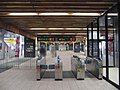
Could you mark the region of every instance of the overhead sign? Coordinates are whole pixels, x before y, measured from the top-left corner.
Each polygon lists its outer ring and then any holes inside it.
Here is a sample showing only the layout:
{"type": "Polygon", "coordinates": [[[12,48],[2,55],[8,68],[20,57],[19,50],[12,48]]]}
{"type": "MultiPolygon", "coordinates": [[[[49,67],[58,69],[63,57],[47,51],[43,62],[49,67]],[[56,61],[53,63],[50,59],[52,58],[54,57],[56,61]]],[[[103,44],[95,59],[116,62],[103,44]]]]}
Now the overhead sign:
{"type": "Polygon", "coordinates": [[[48,36],[50,35],[44,35],[44,36],[42,35],[38,35],[37,37],[37,41],[76,41],[76,37],[71,35],[67,36],[68,35],[62,36],[64,35],[54,35],[48,36]]]}

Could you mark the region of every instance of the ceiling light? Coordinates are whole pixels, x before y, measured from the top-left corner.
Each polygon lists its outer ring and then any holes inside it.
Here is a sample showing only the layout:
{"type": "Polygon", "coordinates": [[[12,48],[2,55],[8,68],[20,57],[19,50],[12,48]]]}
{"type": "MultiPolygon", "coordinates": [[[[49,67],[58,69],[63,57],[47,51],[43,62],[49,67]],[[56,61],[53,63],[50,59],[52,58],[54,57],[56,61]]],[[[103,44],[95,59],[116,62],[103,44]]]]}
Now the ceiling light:
{"type": "Polygon", "coordinates": [[[72,13],[69,15],[78,16],[100,16],[100,13],[72,13]]]}
{"type": "Polygon", "coordinates": [[[109,16],[118,16],[118,13],[110,13],[106,14],[109,16]]]}
{"type": "Polygon", "coordinates": [[[36,13],[8,13],[8,15],[17,16],[24,16],[35,15],[39,15],[36,13]]]}
{"type": "Polygon", "coordinates": [[[48,28],[30,28],[30,30],[46,30],[48,28]]]}
{"type": "Polygon", "coordinates": [[[82,28],[82,30],[87,30],[87,28],[82,28]]]}
{"type": "Polygon", "coordinates": [[[64,28],[48,28],[48,30],[64,30],[64,28]]]}
{"type": "Polygon", "coordinates": [[[46,15],[44,16],[50,15],[54,15],[52,16],[57,15],[59,15],[57,16],[62,15],[70,15],[67,13],[39,13],[39,15],[46,15]]]}
{"type": "Polygon", "coordinates": [[[67,30],[81,30],[81,28],[64,28],[67,30]]]}
{"type": "MultiPolygon", "coordinates": [[[[39,15],[43,16],[41,15],[46,16],[50,16],[48,15],[53,16],[59,16],[63,15],[67,16],[65,15],[74,16],[100,16],[100,13],[39,13],[39,15]]],[[[38,13],[8,13],[7,15],[20,16],[25,16],[34,15],[38,15],[38,13]]]]}
{"type": "Polygon", "coordinates": [[[67,30],[87,30],[87,28],[64,28],[67,30]]]}
{"type": "Polygon", "coordinates": [[[111,18],[112,17],[108,17],[109,21],[111,18]]]}

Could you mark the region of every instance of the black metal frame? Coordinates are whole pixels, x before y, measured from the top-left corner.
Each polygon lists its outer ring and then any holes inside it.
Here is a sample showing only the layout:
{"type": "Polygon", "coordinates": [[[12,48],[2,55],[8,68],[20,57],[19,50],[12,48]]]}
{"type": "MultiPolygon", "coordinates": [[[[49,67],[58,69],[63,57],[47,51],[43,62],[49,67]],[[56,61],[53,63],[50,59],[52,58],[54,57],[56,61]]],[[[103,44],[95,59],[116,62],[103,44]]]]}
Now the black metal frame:
{"type": "Polygon", "coordinates": [[[92,39],[91,43],[92,41],[92,47],[91,54],[93,57],[93,21],[91,24],[91,41],[92,39]]]}
{"type": "Polygon", "coordinates": [[[98,55],[97,53],[98,56],[97,56],[99,59],[99,51],[100,53],[99,46],[99,18],[97,18],[97,42],[98,48],[97,46],[98,49],[98,53],[97,51],[98,55]]]}
{"type": "MultiPolygon", "coordinates": [[[[106,69],[106,78],[104,75],[103,78],[116,87],[120,89],[120,76],[119,79],[119,85],[118,85],[109,79],[109,66],[110,68],[109,63],[109,62],[108,58],[109,60],[108,55],[108,41],[114,41],[112,40],[108,40],[108,21],[107,17],[108,19],[107,13],[111,10],[117,6],[118,18],[118,32],[117,30],[119,41],[118,40],[119,52],[119,64],[120,66],[120,2],[119,2],[107,11],[101,16],[96,19],[97,23],[97,39],[98,43],[97,41],[98,47],[98,53],[97,51],[98,55],[98,59],[99,57],[99,53],[100,55],[99,50],[99,42],[102,41],[102,40],[99,39],[99,18],[103,16],[105,16],[105,40],[103,40],[104,41],[106,42],[106,67],[105,65],[106,69]]],[[[88,47],[87,52],[88,50],[87,55],[90,56],[89,53],[89,43],[90,45],[89,41],[91,41],[92,43],[92,49],[91,56],[92,54],[91,58],[93,56],[93,40],[94,42],[93,37],[93,23],[94,21],[90,23],[87,27],[87,39],[88,37],[87,42],[88,45],[87,46],[87,49],[88,47]],[[89,39],[89,28],[91,28],[91,39],[89,39]]],[[[114,60],[115,57],[114,48],[113,49],[113,55],[114,53],[113,58],[114,60]]],[[[115,66],[115,61],[113,63],[115,66]]],[[[120,67],[119,66],[119,71],[120,71],[120,67]]],[[[113,33],[114,34],[114,31],[113,29],[113,33]]],[[[113,37],[115,36],[113,35],[113,37]]],[[[112,43],[114,44],[114,42],[112,43]]],[[[112,46],[114,47],[114,45],[112,46]]],[[[120,72],[118,73],[120,74],[120,72]]]]}
{"type": "Polygon", "coordinates": [[[109,77],[109,68],[108,70],[109,62],[108,58],[109,60],[108,55],[108,25],[107,14],[105,14],[105,35],[106,47],[106,77],[108,81],[109,77]]]}
{"type": "Polygon", "coordinates": [[[89,54],[89,45],[88,47],[89,43],[89,28],[88,30],[89,27],[87,25],[87,57],[89,54]]]}
{"type": "Polygon", "coordinates": [[[118,40],[119,44],[119,90],[120,90],[120,2],[118,2],[118,8],[117,6],[118,12],[118,32],[119,42],[118,40]]]}

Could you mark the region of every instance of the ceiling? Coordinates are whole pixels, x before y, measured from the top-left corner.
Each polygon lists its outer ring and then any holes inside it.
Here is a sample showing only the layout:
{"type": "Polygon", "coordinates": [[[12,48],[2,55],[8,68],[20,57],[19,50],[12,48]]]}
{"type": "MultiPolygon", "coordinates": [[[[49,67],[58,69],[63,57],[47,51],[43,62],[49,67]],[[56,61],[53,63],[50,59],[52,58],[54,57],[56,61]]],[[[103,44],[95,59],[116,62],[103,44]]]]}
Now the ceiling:
{"type": "Polygon", "coordinates": [[[86,36],[87,31],[86,31],[85,27],[92,21],[98,16],[84,16],[74,15],[76,16],[70,15],[59,15],[55,16],[51,15],[47,16],[42,15],[22,16],[17,16],[7,15],[10,13],[38,13],[70,13],[68,14],[75,13],[102,13],[107,10],[114,4],[119,0],[0,0],[0,20],[5,23],[12,25],[26,32],[28,32],[35,35],[42,34],[42,35],[47,34],[57,34],[55,35],[62,34],[69,34],[69,35],[73,34],[82,36],[86,36]],[[29,29],[32,28],[39,28],[41,29],[31,30],[29,29]],[[61,29],[56,29],[58,28],[63,28],[61,29]],[[68,28],[73,28],[71,29],[66,29],[68,28]],[[54,29],[49,29],[52,28],[54,29]],[[81,29],[78,29],[79,28],[81,29]]]}

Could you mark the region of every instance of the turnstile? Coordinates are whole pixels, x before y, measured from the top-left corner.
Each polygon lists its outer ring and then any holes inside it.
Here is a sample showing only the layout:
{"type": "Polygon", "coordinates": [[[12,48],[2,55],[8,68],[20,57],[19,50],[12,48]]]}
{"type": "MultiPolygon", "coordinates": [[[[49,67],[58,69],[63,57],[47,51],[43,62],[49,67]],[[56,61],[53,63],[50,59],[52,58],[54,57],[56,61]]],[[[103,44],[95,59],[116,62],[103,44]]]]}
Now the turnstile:
{"type": "Polygon", "coordinates": [[[38,59],[36,63],[36,70],[37,68],[36,76],[36,80],[41,80],[41,79],[43,76],[47,68],[48,69],[55,69],[55,80],[62,80],[63,78],[63,72],[62,63],[58,58],[56,63],[55,61],[55,64],[52,64],[48,65],[47,66],[45,57],[41,57],[43,58],[38,59]]]}
{"type": "Polygon", "coordinates": [[[62,80],[63,78],[63,66],[61,61],[59,59],[55,64],[55,80],[62,80]]]}
{"type": "Polygon", "coordinates": [[[47,68],[46,63],[46,58],[44,57],[40,57],[42,58],[38,58],[36,62],[36,71],[37,69],[36,74],[36,79],[39,80],[40,80],[47,68]]]}
{"type": "Polygon", "coordinates": [[[79,80],[84,80],[85,76],[85,68],[84,61],[80,60],[81,59],[77,56],[73,55],[73,57],[71,59],[71,70],[78,81],[79,80]]]}
{"type": "Polygon", "coordinates": [[[101,80],[102,78],[103,69],[102,66],[102,60],[95,58],[87,57],[86,60],[87,64],[86,62],[86,67],[87,71],[88,71],[96,77],[101,80]]]}

